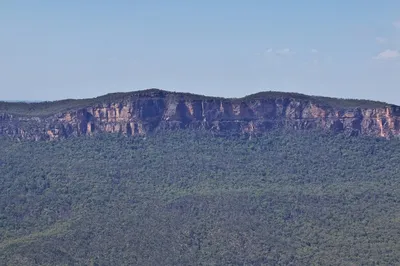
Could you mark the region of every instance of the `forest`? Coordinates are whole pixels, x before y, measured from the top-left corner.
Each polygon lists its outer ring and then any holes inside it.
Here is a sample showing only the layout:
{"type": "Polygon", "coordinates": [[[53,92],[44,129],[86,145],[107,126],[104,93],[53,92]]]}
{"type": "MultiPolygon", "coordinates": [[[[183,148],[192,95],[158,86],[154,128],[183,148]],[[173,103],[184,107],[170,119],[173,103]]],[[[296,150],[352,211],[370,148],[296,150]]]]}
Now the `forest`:
{"type": "Polygon", "coordinates": [[[101,134],[58,141],[20,141],[4,138],[0,139],[0,265],[259,265],[400,265],[400,140],[324,133],[315,131],[272,131],[257,137],[219,137],[207,132],[188,130],[159,132],[145,137],[128,137],[116,134],[101,134]]]}

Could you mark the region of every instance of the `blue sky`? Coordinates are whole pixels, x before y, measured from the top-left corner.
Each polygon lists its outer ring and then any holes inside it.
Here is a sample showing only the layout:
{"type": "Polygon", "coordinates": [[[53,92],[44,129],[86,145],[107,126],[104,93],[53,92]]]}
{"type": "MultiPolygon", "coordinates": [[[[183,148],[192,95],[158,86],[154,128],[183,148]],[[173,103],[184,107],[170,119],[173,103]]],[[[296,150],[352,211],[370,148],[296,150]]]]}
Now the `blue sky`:
{"type": "Polygon", "coordinates": [[[400,104],[400,0],[328,0],[324,1],[298,0],[263,1],[259,0],[191,0],[145,0],[85,1],[16,0],[0,2],[0,100],[48,100],[89,97],[117,91],[129,91],[154,87],[163,89],[229,97],[237,97],[264,90],[294,91],[309,94],[351,98],[362,98],[380,100],[400,104]]]}

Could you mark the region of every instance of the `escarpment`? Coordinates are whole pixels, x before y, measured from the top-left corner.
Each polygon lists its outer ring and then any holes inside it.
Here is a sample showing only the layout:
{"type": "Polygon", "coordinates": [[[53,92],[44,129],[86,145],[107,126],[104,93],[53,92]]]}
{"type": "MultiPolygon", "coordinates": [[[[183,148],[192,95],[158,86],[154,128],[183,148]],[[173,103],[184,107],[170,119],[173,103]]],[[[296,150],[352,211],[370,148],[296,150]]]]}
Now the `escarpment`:
{"type": "Polygon", "coordinates": [[[364,135],[388,138],[400,135],[400,107],[383,103],[357,100],[347,100],[310,96],[299,94],[267,92],[257,94],[238,99],[217,98],[183,93],[176,93],[152,89],[130,93],[112,94],[92,99],[28,104],[29,103],[0,103],[0,135],[10,136],[18,139],[45,140],[61,139],[75,136],[90,135],[103,132],[118,133],[132,136],[149,134],[161,130],[184,129],[199,129],[211,131],[221,134],[263,134],[274,128],[281,128],[299,130],[317,129],[354,135],[364,135]]]}

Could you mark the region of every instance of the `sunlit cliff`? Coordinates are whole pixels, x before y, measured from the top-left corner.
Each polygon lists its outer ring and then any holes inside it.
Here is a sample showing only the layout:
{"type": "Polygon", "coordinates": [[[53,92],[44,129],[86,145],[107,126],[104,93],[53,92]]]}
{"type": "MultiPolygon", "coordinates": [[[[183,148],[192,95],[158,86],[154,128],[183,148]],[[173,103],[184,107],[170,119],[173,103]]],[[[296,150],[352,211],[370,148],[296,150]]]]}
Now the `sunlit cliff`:
{"type": "Polygon", "coordinates": [[[400,107],[378,102],[355,100],[347,100],[303,95],[294,93],[264,92],[237,99],[220,98],[151,89],[128,93],[111,94],[96,98],[81,100],[67,100],[55,102],[35,103],[0,103],[0,134],[20,139],[41,140],[61,139],[75,136],[90,135],[102,132],[118,133],[128,135],[144,135],[161,130],[188,129],[213,131],[218,134],[241,135],[245,134],[250,135],[264,134],[273,129],[280,128],[298,130],[316,129],[335,132],[341,132],[352,135],[364,135],[390,138],[400,134],[400,107]]]}

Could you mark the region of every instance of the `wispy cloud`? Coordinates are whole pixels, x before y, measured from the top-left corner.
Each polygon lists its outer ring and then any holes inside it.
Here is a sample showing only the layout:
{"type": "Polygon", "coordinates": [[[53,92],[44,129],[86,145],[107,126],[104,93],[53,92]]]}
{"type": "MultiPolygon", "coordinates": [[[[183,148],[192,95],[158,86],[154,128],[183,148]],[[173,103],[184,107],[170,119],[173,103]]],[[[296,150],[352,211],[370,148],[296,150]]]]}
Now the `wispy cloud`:
{"type": "Polygon", "coordinates": [[[275,54],[282,56],[286,56],[294,54],[294,53],[291,49],[287,48],[283,48],[285,49],[280,49],[276,51],[275,50],[275,54]]]}
{"type": "Polygon", "coordinates": [[[295,52],[288,48],[279,49],[275,50],[271,48],[269,48],[264,52],[267,54],[274,54],[280,56],[287,56],[295,54],[295,52]]]}
{"type": "Polygon", "coordinates": [[[392,50],[388,49],[380,53],[376,56],[373,58],[380,60],[390,60],[395,59],[400,57],[400,52],[397,50],[392,50]]]}
{"type": "Polygon", "coordinates": [[[387,39],[383,37],[376,37],[376,42],[380,44],[383,44],[387,42],[387,39]]]}
{"type": "Polygon", "coordinates": [[[312,48],[311,51],[311,53],[315,54],[320,52],[316,49],[314,48],[312,48]]]}
{"type": "Polygon", "coordinates": [[[107,59],[107,60],[111,62],[113,62],[117,61],[117,57],[116,56],[112,56],[107,59]]]}
{"type": "Polygon", "coordinates": [[[395,21],[393,22],[393,26],[399,29],[400,29],[400,20],[395,21]]]}

